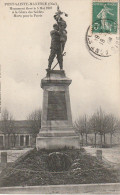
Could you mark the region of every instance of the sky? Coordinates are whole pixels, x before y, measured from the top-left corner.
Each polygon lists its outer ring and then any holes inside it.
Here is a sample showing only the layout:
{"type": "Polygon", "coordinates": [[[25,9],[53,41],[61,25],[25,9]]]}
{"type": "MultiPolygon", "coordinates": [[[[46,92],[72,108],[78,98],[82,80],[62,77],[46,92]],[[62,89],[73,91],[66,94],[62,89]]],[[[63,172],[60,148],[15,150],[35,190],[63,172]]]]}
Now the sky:
{"type": "MultiPolygon", "coordinates": [[[[50,32],[55,21],[53,16],[56,11],[56,5],[52,5],[52,9],[46,10],[42,17],[25,18],[13,17],[12,13],[8,6],[5,6],[5,2],[10,2],[12,1],[0,1],[0,60],[2,77],[1,78],[1,105],[2,109],[7,108],[12,114],[16,120],[25,120],[29,114],[36,109],[42,108],[43,91],[40,87],[41,79],[46,76],[46,69],[48,65],[48,59],[50,52],[50,44],[51,40],[50,36],[50,32]]],[[[92,11],[91,0],[59,0],[53,2],[59,4],[61,10],[67,12],[69,16],[65,18],[67,23],[68,39],[65,48],[66,55],[63,64],[66,76],[72,79],[72,83],[70,86],[70,97],[73,120],[84,114],[91,115],[100,107],[107,113],[112,113],[120,117],[120,98],[119,63],[119,52],[113,53],[111,57],[97,59],[91,55],[87,47],[85,38],[87,29],[91,23],[92,11]]],[[[27,0],[21,1],[15,0],[11,2],[49,2],[50,4],[51,1],[27,0]]],[[[54,60],[53,66],[56,62],[54,60]]]]}

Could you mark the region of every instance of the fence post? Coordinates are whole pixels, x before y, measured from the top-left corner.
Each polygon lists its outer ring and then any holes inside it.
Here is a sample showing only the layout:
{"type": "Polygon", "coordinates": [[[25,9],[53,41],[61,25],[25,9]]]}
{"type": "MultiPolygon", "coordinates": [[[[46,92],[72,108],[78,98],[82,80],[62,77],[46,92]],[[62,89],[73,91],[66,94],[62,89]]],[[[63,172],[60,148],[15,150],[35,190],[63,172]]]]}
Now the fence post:
{"type": "Polygon", "coordinates": [[[6,167],[7,163],[7,152],[1,152],[1,165],[2,167],[6,167]]]}
{"type": "Polygon", "coordinates": [[[96,156],[98,160],[102,160],[102,150],[96,150],[96,156]]]}

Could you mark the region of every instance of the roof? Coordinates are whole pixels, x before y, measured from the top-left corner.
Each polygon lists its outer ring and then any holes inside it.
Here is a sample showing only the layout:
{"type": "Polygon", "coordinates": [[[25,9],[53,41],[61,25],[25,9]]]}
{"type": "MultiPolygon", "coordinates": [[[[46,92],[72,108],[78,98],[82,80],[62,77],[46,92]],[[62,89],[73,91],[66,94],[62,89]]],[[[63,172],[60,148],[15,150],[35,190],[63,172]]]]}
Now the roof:
{"type": "Polygon", "coordinates": [[[14,126],[17,127],[31,127],[31,121],[26,120],[22,120],[20,121],[14,121],[14,126]]]}
{"type": "MultiPolygon", "coordinates": [[[[34,127],[33,129],[31,125],[32,123],[32,121],[24,120],[20,120],[22,121],[14,121],[14,123],[15,133],[22,134],[33,134],[35,130],[34,131],[34,127]]],[[[0,133],[3,133],[2,125],[2,121],[0,121],[0,133]]]]}

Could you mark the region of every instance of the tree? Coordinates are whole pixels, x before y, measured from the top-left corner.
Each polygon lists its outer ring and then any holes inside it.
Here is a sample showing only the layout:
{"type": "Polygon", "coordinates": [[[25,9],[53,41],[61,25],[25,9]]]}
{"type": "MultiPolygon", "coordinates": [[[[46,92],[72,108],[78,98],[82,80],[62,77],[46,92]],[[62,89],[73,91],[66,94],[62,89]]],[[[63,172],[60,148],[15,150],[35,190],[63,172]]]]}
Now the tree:
{"type": "Polygon", "coordinates": [[[81,135],[82,141],[81,139],[82,143],[82,147],[83,145],[83,137],[85,133],[86,137],[86,146],[87,144],[88,127],[88,124],[87,117],[85,114],[83,117],[79,117],[74,123],[74,128],[75,128],[77,133],[80,135],[81,135]]]}
{"type": "Polygon", "coordinates": [[[87,146],[87,141],[88,129],[88,125],[87,116],[85,114],[83,117],[84,126],[84,130],[86,137],[86,144],[87,146]]]}
{"type": "Polygon", "coordinates": [[[109,127],[110,123],[109,114],[105,114],[104,117],[103,126],[104,124],[103,129],[104,142],[104,146],[106,143],[106,134],[110,133],[109,132],[109,127]]]}
{"type": "Polygon", "coordinates": [[[95,141],[94,144],[96,148],[96,137],[98,132],[97,125],[97,118],[95,114],[93,114],[89,121],[89,127],[92,133],[93,131],[94,133],[95,137],[95,141]]]}
{"type": "Polygon", "coordinates": [[[101,147],[103,147],[103,143],[102,136],[104,139],[104,147],[106,143],[106,134],[109,133],[111,134],[111,146],[112,144],[112,136],[115,131],[118,127],[118,121],[115,116],[114,116],[111,114],[107,114],[100,108],[101,109],[97,110],[98,111],[94,113],[92,117],[91,116],[89,123],[90,121],[90,128],[94,131],[95,135],[95,148],[96,146],[96,136],[99,132],[101,139],[101,147]]]}
{"type": "Polygon", "coordinates": [[[2,130],[4,134],[4,135],[8,135],[8,148],[10,148],[10,135],[14,133],[15,132],[14,129],[15,131],[14,126],[14,120],[12,115],[6,108],[2,110],[1,119],[2,126],[2,130]]]}
{"type": "Polygon", "coordinates": [[[29,113],[29,116],[27,118],[28,122],[30,123],[31,127],[34,131],[34,134],[35,138],[37,134],[38,134],[41,127],[41,109],[37,109],[33,111],[32,111],[30,115],[29,113]]]}
{"type": "Polygon", "coordinates": [[[118,130],[119,130],[120,126],[120,122],[113,114],[109,114],[108,116],[108,120],[109,120],[107,128],[108,132],[109,134],[110,132],[110,144],[112,148],[112,137],[114,133],[118,130]]]}
{"type": "Polygon", "coordinates": [[[96,136],[98,132],[100,134],[101,142],[101,148],[103,144],[102,137],[104,134],[104,145],[105,143],[105,135],[107,132],[107,120],[108,120],[107,116],[104,111],[100,108],[101,109],[97,110],[98,111],[94,113],[91,119],[92,123],[92,125],[95,135],[95,147],[96,145],[96,136]]]}

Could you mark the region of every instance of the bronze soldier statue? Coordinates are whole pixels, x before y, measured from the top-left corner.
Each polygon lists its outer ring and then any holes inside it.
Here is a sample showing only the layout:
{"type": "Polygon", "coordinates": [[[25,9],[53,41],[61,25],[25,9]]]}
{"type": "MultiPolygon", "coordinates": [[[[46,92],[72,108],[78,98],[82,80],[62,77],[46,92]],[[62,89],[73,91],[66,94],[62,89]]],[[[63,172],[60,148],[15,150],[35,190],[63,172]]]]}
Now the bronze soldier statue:
{"type": "Polygon", "coordinates": [[[60,34],[58,25],[56,24],[53,25],[53,29],[50,33],[51,37],[51,48],[50,46],[51,51],[48,61],[49,61],[48,68],[49,69],[51,69],[51,66],[54,59],[57,54],[57,59],[61,70],[62,68],[63,70],[63,58],[61,50],[60,34]]]}
{"type": "MultiPolygon", "coordinates": [[[[54,16],[54,18],[57,22],[58,23],[53,25],[53,29],[50,33],[51,37],[51,45],[50,49],[51,49],[50,55],[48,61],[49,61],[48,66],[49,71],[51,68],[52,63],[56,55],[57,57],[57,58],[61,71],[63,68],[63,55],[64,55],[63,53],[66,41],[67,41],[67,34],[66,27],[67,27],[66,23],[61,16],[64,13],[59,10],[59,6],[57,9],[57,11],[54,16]]],[[[66,14],[65,14],[66,16],[68,15],[66,14]]]]}

